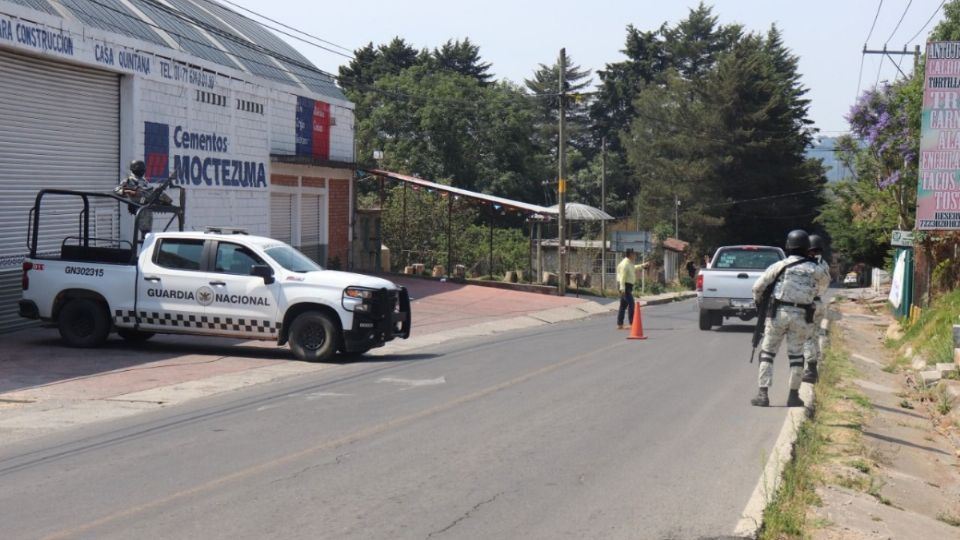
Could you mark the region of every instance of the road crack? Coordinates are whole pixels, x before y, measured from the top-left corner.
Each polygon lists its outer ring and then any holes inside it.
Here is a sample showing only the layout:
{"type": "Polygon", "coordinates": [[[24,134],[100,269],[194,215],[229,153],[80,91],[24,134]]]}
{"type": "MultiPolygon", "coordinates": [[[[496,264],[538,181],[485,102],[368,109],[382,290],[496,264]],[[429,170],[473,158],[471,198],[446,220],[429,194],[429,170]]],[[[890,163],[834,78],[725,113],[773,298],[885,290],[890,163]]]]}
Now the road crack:
{"type": "Polygon", "coordinates": [[[504,494],[504,492],[499,492],[490,498],[479,502],[466,512],[442,529],[429,533],[427,539],[444,533],[448,531],[469,517],[481,507],[493,502],[500,496],[504,494]]]}

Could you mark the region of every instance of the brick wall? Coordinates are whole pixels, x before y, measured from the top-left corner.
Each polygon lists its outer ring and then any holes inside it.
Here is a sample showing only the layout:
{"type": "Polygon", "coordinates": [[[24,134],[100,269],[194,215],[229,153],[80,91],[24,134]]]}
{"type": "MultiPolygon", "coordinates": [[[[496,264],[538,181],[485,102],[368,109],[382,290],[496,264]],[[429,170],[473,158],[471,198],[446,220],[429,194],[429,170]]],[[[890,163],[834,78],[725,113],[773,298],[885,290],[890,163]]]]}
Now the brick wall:
{"type": "Polygon", "coordinates": [[[339,259],[341,268],[345,270],[348,260],[349,243],[350,203],[350,196],[349,179],[336,179],[330,178],[328,189],[329,202],[328,206],[329,212],[329,228],[328,261],[335,257],[339,259]]]}

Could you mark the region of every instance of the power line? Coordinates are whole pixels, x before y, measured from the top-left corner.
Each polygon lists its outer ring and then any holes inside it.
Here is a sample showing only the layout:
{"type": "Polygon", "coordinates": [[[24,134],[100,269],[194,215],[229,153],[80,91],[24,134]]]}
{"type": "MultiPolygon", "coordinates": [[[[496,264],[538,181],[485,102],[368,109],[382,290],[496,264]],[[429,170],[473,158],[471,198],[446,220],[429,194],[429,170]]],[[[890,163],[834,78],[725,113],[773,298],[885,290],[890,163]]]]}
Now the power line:
{"type": "MultiPolygon", "coordinates": [[[[883,0],[880,0],[875,15],[873,22],[864,43],[864,51],[867,46],[866,44],[871,38],[880,12],[883,4],[883,0]]],[[[859,98],[862,82],[862,78],[865,56],[864,52],[861,57],[856,94],[855,99],[859,98]]]]}
{"type": "Polygon", "coordinates": [[[888,39],[884,42],[884,46],[886,46],[896,33],[903,21],[905,16],[909,10],[912,4],[913,0],[909,0],[909,1],[895,27],[888,39]]]}
{"type": "MultiPolygon", "coordinates": [[[[233,12],[237,15],[274,31],[278,33],[289,37],[296,40],[313,46],[334,54],[350,59],[354,59],[353,55],[344,53],[292,34],[280,29],[262,22],[254,20],[239,13],[233,12]]],[[[312,39],[327,43],[327,41],[298,30],[294,29],[295,31],[308,36],[312,39]]],[[[205,2],[215,5],[224,10],[225,8],[212,0],[204,0],[205,2]]],[[[227,3],[236,6],[247,11],[251,11],[226,0],[221,0],[227,3]]],[[[264,16],[257,14],[257,15],[273,22],[277,22],[264,16]]],[[[346,49],[338,45],[333,44],[334,46],[346,49]]],[[[281,23],[277,23],[285,27],[290,28],[281,23]]]]}
{"type": "Polygon", "coordinates": [[[942,8],[946,1],[947,0],[942,0],[940,4],[931,15],[924,25],[907,41],[907,45],[908,44],[912,43],[927,27],[932,21],[942,8]]]}
{"type": "Polygon", "coordinates": [[[869,42],[869,41],[875,28],[877,20],[883,4],[883,0],[880,0],[873,22],[864,43],[869,42]]]}
{"type": "Polygon", "coordinates": [[[782,198],[790,197],[798,195],[816,192],[820,192],[821,188],[816,188],[777,195],[731,201],[702,206],[701,208],[708,208],[733,205],[746,202],[752,202],[766,200],[772,200],[782,198]]]}
{"type": "MultiPolygon", "coordinates": [[[[253,10],[249,9],[229,0],[220,0],[218,1],[235,7],[281,26],[282,27],[295,32],[343,50],[352,54],[353,50],[317,36],[303,31],[266,16],[253,10]]],[[[253,21],[259,24],[264,24],[257,21],[253,21]]],[[[204,0],[208,2],[212,2],[212,0],[204,0]]]]}

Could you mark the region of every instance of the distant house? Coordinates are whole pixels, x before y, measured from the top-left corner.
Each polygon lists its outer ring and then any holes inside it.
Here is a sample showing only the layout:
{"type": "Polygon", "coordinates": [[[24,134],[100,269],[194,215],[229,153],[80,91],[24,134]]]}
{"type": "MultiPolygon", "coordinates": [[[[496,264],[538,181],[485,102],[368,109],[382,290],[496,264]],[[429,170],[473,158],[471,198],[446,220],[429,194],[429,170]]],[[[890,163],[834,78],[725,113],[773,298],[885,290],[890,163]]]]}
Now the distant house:
{"type": "Polygon", "coordinates": [[[667,283],[679,281],[681,274],[682,263],[684,259],[684,253],[689,249],[689,243],[675,238],[668,238],[663,241],[664,255],[664,281],[667,283]]]}

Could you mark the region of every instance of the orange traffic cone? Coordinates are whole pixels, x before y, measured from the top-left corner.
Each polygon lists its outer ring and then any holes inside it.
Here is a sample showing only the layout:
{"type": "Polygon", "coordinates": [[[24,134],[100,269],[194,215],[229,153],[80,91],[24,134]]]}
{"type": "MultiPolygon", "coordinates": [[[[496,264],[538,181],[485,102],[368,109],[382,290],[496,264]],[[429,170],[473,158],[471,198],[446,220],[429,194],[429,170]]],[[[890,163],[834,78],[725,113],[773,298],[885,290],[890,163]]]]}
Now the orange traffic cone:
{"type": "Polygon", "coordinates": [[[632,323],[631,334],[626,339],[636,339],[643,340],[648,338],[643,335],[643,330],[641,310],[641,303],[638,299],[636,303],[634,317],[632,323]]]}

